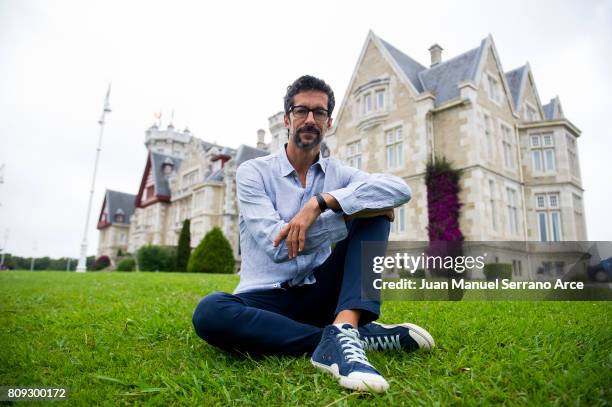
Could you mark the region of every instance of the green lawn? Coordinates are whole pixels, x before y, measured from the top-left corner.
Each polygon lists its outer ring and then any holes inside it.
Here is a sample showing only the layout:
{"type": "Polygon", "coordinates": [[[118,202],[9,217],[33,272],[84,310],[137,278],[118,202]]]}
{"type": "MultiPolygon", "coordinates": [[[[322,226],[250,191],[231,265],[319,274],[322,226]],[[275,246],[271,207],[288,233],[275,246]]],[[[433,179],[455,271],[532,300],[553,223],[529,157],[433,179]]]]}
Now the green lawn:
{"type": "Polygon", "coordinates": [[[608,302],[388,302],[383,305],[382,322],[410,321],[428,328],[439,346],[433,353],[393,354],[370,354],[370,359],[392,385],[384,395],[354,394],[339,388],[331,378],[312,367],[307,358],[281,358],[247,359],[225,354],[206,344],[195,335],[191,325],[191,313],[202,296],[211,291],[231,291],[237,282],[237,276],[160,273],[122,273],[0,272],[0,386],[66,386],[70,388],[70,405],[279,405],[354,405],[480,405],[484,404],[531,405],[611,405],[612,398],[612,303],[608,302]]]}

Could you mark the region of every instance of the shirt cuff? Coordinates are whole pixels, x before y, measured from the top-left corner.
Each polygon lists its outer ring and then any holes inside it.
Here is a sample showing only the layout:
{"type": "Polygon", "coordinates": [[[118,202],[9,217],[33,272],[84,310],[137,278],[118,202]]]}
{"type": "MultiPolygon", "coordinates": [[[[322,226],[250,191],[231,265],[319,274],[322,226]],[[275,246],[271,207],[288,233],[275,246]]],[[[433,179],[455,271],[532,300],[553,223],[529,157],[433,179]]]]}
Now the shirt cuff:
{"type": "Polygon", "coordinates": [[[356,201],[354,197],[355,190],[357,189],[355,185],[350,186],[326,192],[334,197],[341,207],[343,212],[348,215],[358,212],[363,209],[358,206],[356,201]]]}
{"type": "Polygon", "coordinates": [[[338,213],[328,210],[319,215],[322,221],[323,227],[327,230],[329,234],[329,238],[332,243],[345,239],[348,235],[348,232],[344,218],[344,213],[338,213]]]}

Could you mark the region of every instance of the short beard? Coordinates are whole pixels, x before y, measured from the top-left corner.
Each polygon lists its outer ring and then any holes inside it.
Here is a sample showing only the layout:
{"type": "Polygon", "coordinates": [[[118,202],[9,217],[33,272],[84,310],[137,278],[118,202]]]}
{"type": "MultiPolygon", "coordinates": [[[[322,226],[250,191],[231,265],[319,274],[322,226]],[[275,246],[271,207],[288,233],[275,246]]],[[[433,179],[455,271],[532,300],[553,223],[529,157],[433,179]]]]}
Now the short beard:
{"type": "Polygon", "coordinates": [[[322,138],[322,134],[317,128],[309,126],[305,126],[297,130],[293,135],[293,140],[296,145],[300,148],[308,150],[314,149],[316,147],[321,144],[322,138]],[[306,132],[304,131],[309,130],[309,132],[317,133],[316,139],[309,143],[305,143],[301,140],[300,135],[301,132],[306,132]]]}

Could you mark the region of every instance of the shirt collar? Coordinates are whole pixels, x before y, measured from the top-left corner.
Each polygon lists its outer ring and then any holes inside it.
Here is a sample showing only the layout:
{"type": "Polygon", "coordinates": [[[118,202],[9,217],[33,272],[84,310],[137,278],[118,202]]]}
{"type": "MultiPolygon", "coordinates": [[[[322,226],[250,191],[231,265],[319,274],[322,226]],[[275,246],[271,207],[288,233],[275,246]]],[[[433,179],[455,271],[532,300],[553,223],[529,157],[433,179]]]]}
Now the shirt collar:
{"type": "MultiPolygon", "coordinates": [[[[295,170],[294,168],[288,159],[286,150],[287,146],[287,142],[280,150],[280,167],[282,176],[286,176],[290,174],[295,170]]],[[[328,159],[322,157],[320,152],[318,153],[317,161],[312,165],[318,165],[324,173],[325,173],[328,162],[328,159]]]]}

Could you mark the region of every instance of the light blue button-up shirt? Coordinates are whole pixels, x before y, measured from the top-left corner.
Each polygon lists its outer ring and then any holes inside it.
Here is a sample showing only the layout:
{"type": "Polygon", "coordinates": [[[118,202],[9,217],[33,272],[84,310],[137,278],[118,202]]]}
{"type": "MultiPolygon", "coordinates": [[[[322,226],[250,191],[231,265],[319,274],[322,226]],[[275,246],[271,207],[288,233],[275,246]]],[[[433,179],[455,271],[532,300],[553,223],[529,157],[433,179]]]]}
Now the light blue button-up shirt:
{"type": "Polygon", "coordinates": [[[321,157],[308,169],[305,188],[301,185],[297,172],[288,160],[285,148],[281,148],[278,153],[250,160],[239,166],[236,176],[239,213],[241,260],[240,282],[234,293],[263,289],[278,288],[282,282],[288,281],[291,286],[315,283],[313,269],[322,264],[331,253],[331,244],[348,236],[343,214],[348,215],[366,210],[379,210],[398,206],[410,200],[411,191],[403,179],[387,174],[370,174],[342,164],[339,160],[321,157]],[[330,194],[339,202],[343,212],[337,213],[330,210],[323,212],[307,231],[304,249],[296,257],[289,259],[286,241],[282,241],[276,248],[272,243],[280,231],[301,209],[313,195],[324,192],[330,194]]]}

